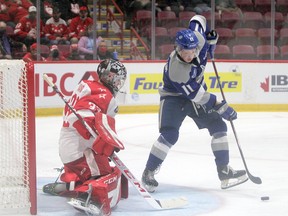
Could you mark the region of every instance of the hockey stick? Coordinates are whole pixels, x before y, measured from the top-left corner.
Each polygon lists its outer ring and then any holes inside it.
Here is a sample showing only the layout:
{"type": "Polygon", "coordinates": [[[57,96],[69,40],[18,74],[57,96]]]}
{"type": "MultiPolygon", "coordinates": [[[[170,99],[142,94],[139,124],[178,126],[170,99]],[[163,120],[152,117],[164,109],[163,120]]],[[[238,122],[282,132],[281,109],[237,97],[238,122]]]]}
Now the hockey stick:
{"type": "MultiPolygon", "coordinates": [[[[121,172],[130,182],[138,192],[153,208],[161,210],[168,209],[177,208],[182,207],[188,204],[188,203],[187,199],[183,197],[167,199],[168,200],[158,200],[152,197],[150,193],[146,190],[139,180],[137,180],[134,176],[121,160],[114,152],[110,157],[110,158],[119,169],[121,172]]],[[[92,137],[96,138],[97,137],[97,133],[93,130],[92,129],[77,112],[74,108],[75,107],[71,106],[65,98],[63,94],[53,82],[50,77],[49,77],[45,74],[44,73],[43,78],[48,84],[60,97],[73,113],[80,121],[87,130],[88,130],[92,137]]]]}
{"type": "MultiPolygon", "coordinates": [[[[234,135],[239,151],[244,165],[246,171],[249,178],[253,183],[257,184],[261,184],[262,182],[261,178],[260,177],[256,177],[251,174],[248,169],[244,156],[242,149],[240,145],[238,137],[236,133],[236,130],[234,124],[232,120],[230,120],[230,122],[234,135]]],[[[213,58],[211,59],[214,70],[221,93],[223,100],[225,100],[227,102],[225,97],[223,89],[221,85],[220,78],[218,74],[218,73],[214,59],[213,58]]]]}

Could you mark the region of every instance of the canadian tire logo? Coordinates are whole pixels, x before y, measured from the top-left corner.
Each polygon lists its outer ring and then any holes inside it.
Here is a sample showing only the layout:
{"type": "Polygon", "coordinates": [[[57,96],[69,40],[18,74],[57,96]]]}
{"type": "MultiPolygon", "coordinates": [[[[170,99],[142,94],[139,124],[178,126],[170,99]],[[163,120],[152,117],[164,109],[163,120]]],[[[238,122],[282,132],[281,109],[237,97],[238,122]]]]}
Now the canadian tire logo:
{"type": "Polygon", "coordinates": [[[265,81],[260,83],[260,87],[265,91],[263,92],[288,92],[288,76],[286,75],[273,75],[269,77],[267,77],[266,76],[265,81]]]}

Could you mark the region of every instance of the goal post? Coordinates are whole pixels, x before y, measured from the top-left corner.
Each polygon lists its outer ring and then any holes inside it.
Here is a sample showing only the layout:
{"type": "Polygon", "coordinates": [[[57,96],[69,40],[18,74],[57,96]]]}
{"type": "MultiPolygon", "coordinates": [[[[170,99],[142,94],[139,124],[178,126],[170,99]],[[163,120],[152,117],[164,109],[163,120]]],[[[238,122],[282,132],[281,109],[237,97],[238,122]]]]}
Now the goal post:
{"type": "Polygon", "coordinates": [[[37,215],[37,209],[36,171],[36,167],[35,110],[34,75],[33,64],[27,64],[22,60],[0,60],[0,148],[0,212],[7,214],[28,214],[37,215]]]}

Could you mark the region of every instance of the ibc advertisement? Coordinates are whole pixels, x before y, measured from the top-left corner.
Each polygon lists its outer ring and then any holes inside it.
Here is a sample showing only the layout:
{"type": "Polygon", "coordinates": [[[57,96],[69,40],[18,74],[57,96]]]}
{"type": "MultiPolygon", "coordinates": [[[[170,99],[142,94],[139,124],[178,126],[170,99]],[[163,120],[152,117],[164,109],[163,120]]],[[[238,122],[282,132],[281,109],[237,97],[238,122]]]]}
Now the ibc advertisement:
{"type": "MultiPolygon", "coordinates": [[[[205,80],[209,92],[216,94],[220,101],[222,97],[218,86],[221,85],[227,100],[230,104],[288,104],[288,70],[287,72],[288,63],[246,62],[216,62],[216,66],[220,79],[219,84],[211,62],[208,62],[205,71],[205,80]]],[[[75,63],[47,63],[49,62],[41,63],[34,63],[35,78],[36,108],[59,108],[64,106],[62,101],[43,79],[43,74],[46,73],[58,87],[67,98],[72,94],[73,90],[80,81],[84,79],[93,79],[98,76],[96,71],[99,62],[75,63]]],[[[129,62],[123,62],[128,72],[126,82],[121,92],[117,94],[117,99],[120,106],[134,106],[159,105],[159,99],[158,88],[163,85],[162,78],[162,73],[165,62],[161,61],[129,62]]]]}

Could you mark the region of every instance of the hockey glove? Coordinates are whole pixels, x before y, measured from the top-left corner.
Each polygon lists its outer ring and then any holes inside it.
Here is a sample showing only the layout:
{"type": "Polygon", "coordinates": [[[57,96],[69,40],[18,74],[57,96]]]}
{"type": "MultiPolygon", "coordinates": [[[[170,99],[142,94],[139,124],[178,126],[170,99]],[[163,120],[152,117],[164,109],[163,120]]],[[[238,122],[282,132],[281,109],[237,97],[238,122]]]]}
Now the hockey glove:
{"type": "Polygon", "coordinates": [[[112,155],[114,151],[118,151],[124,149],[124,145],[123,144],[120,140],[115,130],[115,119],[105,114],[101,113],[96,113],[95,116],[95,127],[98,133],[98,136],[93,145],[93,150],[95,150],[98,154],[103,155],[110,156],[112,155]]]}
{"type": "Polygon", "coordinates": [[[208,52],[210,55],[211,59],[215,58],[214,57],[214,54],[216,47],[217,42],[219,37],[218,33],[214,30],[212,30],[206,34],[207,43],[209,44],[208,52]]]}
{"type": "Polygon", "coordinates": [[[208,43],[211,45],[216,45],[219,37],[218,33],[214,30],[212,30],[206,34],[206,38],[208,43]]]}
{"type": "Polygon", "coordinates": [[[118,152],[120,150],[106,142],[103,138],[99,136],[94,142],[93,145],[92,149],[98,153],[96,154],[103,155],[109,157],[114,153],[114,151],[118,152]]]}
{"type": "Polygon", "coordinates": [[[227,101],[223,101],[219,104],[214,106],[214,110],[223,118],[226,120],[231,121],[237,119],[237,112],[231,107],[225,102],[227,101]]]}

